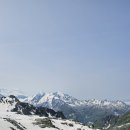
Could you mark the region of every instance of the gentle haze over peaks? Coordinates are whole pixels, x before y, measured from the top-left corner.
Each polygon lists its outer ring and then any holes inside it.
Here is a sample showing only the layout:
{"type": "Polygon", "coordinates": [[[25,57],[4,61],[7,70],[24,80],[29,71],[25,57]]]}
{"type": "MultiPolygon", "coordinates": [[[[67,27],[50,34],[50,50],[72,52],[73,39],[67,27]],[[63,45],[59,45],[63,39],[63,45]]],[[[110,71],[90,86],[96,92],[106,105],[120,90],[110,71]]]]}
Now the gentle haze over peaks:
{"type": "Polygon", "coordinates": [[[106,1],[100,0],[63,0],[65,1],[57,0],[41,0],[35,1],[33,0],[23,1],[14,0],[10,1],[5,0],[0,2],[0,88],[15,89],[19,89],[31,94],[41,91],[52,92],[60,91],[81,99],[88,99],[92,98],[101,99],[130,99],[129,91],[130,91],[130,0],[110,0],[106,1]]]}

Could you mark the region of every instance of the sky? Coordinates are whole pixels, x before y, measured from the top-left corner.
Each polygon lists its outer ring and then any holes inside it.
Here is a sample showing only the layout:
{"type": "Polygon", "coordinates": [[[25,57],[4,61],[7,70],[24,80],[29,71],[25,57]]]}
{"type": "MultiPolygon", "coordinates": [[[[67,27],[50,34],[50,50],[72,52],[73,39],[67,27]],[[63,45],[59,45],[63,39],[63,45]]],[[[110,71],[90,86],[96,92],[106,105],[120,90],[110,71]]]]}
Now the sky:
{"type": "Polygon", "coordinates": [[[89,99],[93,98],[97,99],[126,100],[130,100],[130,23],[130,1],[128,0],[88,0],[41,0],[35,1],[37,0],[10,0],[1,0],[0,3],[0,88],[13,89],[18,89],[24,91],[29,94],[33,94],[41,91],[48,92],[54,92],[59,91],[73,96],[80,99],[89,99]]]}

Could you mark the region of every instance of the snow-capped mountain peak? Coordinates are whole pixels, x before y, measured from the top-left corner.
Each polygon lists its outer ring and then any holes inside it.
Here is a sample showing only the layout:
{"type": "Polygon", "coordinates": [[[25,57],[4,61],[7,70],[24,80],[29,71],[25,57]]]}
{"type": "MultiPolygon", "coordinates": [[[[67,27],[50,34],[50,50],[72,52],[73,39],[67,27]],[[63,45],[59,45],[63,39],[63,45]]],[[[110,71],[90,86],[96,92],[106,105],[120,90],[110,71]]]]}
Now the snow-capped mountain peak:
{"type": "Polygon", "coordinates": [[[62,105],[63,104],[67,104],[71,106],[77,106],[82,104],[86,102],[85,101],[81,101],[73,97],[68,95],[69,94],[65,94],[61,92],[53,92],[55,93],[49,92],[51,93],[39,93],[35,95],[34,95],[31,97],[26,98],[25,101],[25,102],[32,103],[32,104],[40,106],[44,104],[44,106],[51,108],[53,108],[54,105],[58,104],[62,105]]]}

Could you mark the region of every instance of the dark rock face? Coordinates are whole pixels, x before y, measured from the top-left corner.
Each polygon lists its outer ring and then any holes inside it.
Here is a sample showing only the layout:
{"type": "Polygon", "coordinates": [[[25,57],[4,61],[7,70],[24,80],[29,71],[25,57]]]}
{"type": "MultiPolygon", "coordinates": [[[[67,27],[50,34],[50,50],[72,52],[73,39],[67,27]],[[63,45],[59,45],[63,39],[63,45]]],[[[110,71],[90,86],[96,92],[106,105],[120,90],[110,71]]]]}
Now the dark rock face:
{"type": "Polygon", "coordinates": [[[20,102],[14,95],[10,95],[9,98],[14,99],[15,102],[20,102]]]}
{"type": "Polygon", "coordinates": [[[32,124],[37,125],[42,128],[47,128],[45,127],[60,129],[56,127],[52,124],[52,121],[48,118],[44,118],[46,119],[36,119],[34,123],[32,124]]]}
{"type": "Polygon", "coordinates": [[[19,102],[17,102],[14,109],[12,109],[12,112],[16,112],[20,114],[29,115],[31,115],[35,113],[35,107],[34,106],[27,103],[19,102]]]}
{"type": "MultiPolygon", "coordinates": [[[[60,118],[65,119],[65,118],[64,114],[60,111],[55,112],[53,109],[45,108],[44,108],[47,113],[51,114],[51,116],[53,116],[57,118],[60,118]]],[[[42,108],[43,110],[43,107],[42,108]]]]}
{"type": "Polygon", "coordinates": [[[58,111],[56,114],[56,117],[59,118],[65,119],[65,117],[63,113],[63,112],[58,111]]]}
{"type": "Polygon", "coordinates": [[[40,108],[36,108],[36,113],[35,114],[40,116],[44,116],[48,117],[49,116],[46,110],[44,109],[46,108],[38,107],[40,108]]]}

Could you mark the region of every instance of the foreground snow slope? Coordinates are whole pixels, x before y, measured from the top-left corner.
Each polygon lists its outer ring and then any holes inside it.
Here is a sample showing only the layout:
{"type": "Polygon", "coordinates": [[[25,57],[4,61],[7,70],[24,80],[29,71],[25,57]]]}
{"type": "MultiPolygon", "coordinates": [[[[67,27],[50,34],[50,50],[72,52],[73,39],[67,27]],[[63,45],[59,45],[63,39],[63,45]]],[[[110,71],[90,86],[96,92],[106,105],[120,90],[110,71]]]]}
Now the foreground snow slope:
{"type": "Polygon", "coordinates": [[[59,129],[62,130],[92,130],[92,129],[82,125],[73,121],[57,119],[43,117],[33,116],[35,115],[31,116],[21,115],[11,112],[0,112],[0,130],[55,130],[59,129]],[[44,128],[40,128],[44,126],[44,125],[48,125],[48,128],[47,126],[44,128]],[[52,124],[51,126],[48,122],[51,122],[52,124]],[[38,121],[41,121],[39,124],[38,121]],[[44,124],[45,123],[47,124],[44,124]]]}

